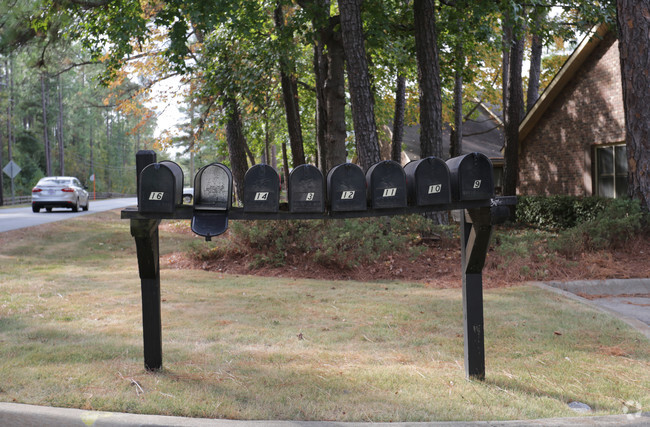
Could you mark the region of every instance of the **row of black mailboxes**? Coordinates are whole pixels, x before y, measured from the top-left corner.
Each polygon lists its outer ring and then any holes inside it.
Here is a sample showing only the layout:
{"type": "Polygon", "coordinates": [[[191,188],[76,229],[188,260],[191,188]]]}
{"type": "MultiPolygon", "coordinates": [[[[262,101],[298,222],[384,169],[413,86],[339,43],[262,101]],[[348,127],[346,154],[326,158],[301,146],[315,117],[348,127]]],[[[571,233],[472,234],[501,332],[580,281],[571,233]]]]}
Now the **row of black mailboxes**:
{"type": "MultiPolygon", "coordinates": [[[[349,163],[339,165],[331,169],[325,179],[319,169],[312,165],[300,165],[291,172],[288,183],[288,202],[290,212],[309,213],[323,213],[328,206],[330,211],[337,212],[397,208],[412,206],[444,205],[453,201],[484,200],[494,197],[493,173],[491,161],[481,153],[471,153],[444,161],[434,156],[408,163],[403,169],[397,162],[388,160],[373,164],[365,174],[359,166],[349,163]]],[[[139,211],[144,212],[172,213],[177,205],[182,204],[183,172],[175,162],[164,161],[146,166],[141,172],[139,188],[139,211]]],[[[214,163],[199,169],[194,181],[194,210],[223,211],[229,210],[232,202],[232,174],[224,164],[214,163]]],[[[279,211],[280,183],[278,174],[270,165],[258,164],[249,169],[245,175],[243,208],[244,212],[275,212],[279,211]]]]}

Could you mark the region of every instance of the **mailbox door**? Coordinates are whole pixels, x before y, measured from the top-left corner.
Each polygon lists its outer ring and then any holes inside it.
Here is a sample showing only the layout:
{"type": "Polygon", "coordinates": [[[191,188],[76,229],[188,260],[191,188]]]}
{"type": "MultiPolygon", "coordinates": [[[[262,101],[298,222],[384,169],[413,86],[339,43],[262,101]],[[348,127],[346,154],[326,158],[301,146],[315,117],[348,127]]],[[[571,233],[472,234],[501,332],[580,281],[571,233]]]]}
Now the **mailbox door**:
{"type": "Polygon", "coordinates": [[[367,209],[366,186],[366,180],[362,169],[357,165],[350,163],[346,163],[336,166],[329,171],[327,178],[327,193],[331,211],[335,212],[354,211],[363,211],[367,209]]]}
{"type": "Polygon", "coordinates": [[[391,208],[399,208],[408,206],[407,205],[406,177],[402,167],[397,162],[390,160],[386,160],[375,164],[369,168],[366,174],[366,179],[368,184],[371,206],[376,209],[391,208]]]}
{"type": "Polygon", "coordinates": [[[154,163],[145,167],[142,171],[140,177],[140,191],[138,195],[139,203],[139,211],[144,212],[173,213],[178,200],[181,198],[177,196],[177,177],[169,167],[163,163],[154,163]]]}
{"type": "Polygon", "coordinates": [[[191,228],[194,233],[198,235],[203,236],[208,240],[225,232],[228,227],[228,212],[231,206],[232,192],[232,175],[229,169],[225,165],[218,163],[213,163],[200,169],[196,175],[194,182],[194,189],[195,193],[194,202],[194,210],[191,224],[191,228]]]}
{"type": "Polygon", "coordinates": [[[319,169],[312,165],[304,164],[295,168],[290,175],[288,188],[289,192],[288,196],[289,204],[289,208],[291,212],[309,212],[322,213],[325,209],[324,181],[323,176],[319,169]]]}
{"type": "Polygon", "coordinates": [[[273,213],[279,211],[279,178],[277,173],[271,166],[264,164],[258,164],[249,169],[246,173],[244,179],[244,212],[266,212],[273,213]]]}
{"type": "Polygon", "coordinates": [[[460,201],[467,200],[486,200],[494,197],[493,171],[492,164],[488,157],[481,153],[471,153],[464,155],[447,160],[447,166],[449,167],[452,190],[452,196],[456,200],[460,201]]]}
{"type": "Polygon", "coordinates": [[[208,210],[227,210],[231,207],[232,191],[232,175],[229,169],[225,165],[218,163],[213,163],[200,169],[196,175],[194,182],[194,203],[195,209],[208,210]]]}
{"type": "Polygon", "coordinates": [[[196,234],[205,237],[208,242],[211,238],[224,233],[228,227],[228,215],[227,211],[219,211],[195,210],[191,222],[191,230],[196,234]]]}
{"type": "Polygon", "coordinates": [[[449,170],[446,164],[443,160],[436,157],[430,157],[408,163],[404,168],[407,177],[408,197],[409,203],[416,206],[422,206],[448,204],[451,200],[449,170]]]}

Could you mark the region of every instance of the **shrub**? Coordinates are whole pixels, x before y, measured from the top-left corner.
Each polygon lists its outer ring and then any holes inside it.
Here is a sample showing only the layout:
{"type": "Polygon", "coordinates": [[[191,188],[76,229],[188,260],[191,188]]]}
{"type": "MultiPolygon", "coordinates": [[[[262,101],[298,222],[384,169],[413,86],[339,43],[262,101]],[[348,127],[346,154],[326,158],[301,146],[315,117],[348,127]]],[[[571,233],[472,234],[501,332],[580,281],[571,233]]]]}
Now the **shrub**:
{"type": "Polygon", "coordinates": [[[552,196],[519,196],[516,211],[516,218],[518,222],[538,228],[549,230],[560,230],[574,227],[578,224],[594,220],[613,200],[600,197],[582,197],[559,195],[552,196]]]}
{"type": "Polygon", "coordinates": [[[644,213],[638,200],[625,199],[613,199],[608,202],[606,207],[592,219],[581,223],[559,233],[557,239],[550,244],[550,248],[568,256],[574,256],[584,251],[590,251],[621,247],[633,237],[642,230],[644,222],[644,213]]]}
{"type": "Polygon", "coordinates": [[[414,255],[418,249],[412,244],[420,241],[423,236],[435,235],[443,239],[452,237],[449,228],[435,225],[421,215],[390,217],[343,219],[334,219],[314,221],[239,221],[231,223],[230,232],[230,245],[242,252],[252,252],[256,260],[250,266],[257,267],[264,265],[279,266],[284,265],[289,257],[308,256],[320,264],[345,269],[353,268],[361,264],[373,262],[388,254],[409,251],[414,255]]]}

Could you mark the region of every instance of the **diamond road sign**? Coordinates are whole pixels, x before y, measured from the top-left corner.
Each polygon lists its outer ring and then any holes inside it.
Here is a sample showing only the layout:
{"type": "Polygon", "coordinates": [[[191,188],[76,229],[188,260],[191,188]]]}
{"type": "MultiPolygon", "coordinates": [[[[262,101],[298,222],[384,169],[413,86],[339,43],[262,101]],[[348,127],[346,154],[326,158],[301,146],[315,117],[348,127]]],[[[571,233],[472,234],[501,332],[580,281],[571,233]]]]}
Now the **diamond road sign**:
{"type": "Polygon", "coordinates": [[[21,169],[12,159],[5,167],[3,170],[10,178],[14,178],[21,170],[21,169]]]}

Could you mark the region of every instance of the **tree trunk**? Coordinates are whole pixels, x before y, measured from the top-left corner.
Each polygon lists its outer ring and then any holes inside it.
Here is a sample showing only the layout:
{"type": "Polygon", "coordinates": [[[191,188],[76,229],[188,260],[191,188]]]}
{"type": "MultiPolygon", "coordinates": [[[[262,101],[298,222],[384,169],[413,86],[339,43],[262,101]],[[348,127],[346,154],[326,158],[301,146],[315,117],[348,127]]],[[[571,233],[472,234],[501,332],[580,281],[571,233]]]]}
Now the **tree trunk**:
{"type": "MultiPolygon", "coordinates": [[[[94,137],[93,139],[94,131],[94,120],[91,119],[89,129],[89,139],[90,161],[90,176],[94,175],[94,180],[93,189],[97,188],[96,187],[97,181],[97,177],[95,174],[94,165],[94,137]]],[[[93,199],[95,198],[95,194],[93,194],[93,199]]]]}
{"type": "Polygon", "coordinates": [[[59,173],[61,176],[65,176],[65,165],[63,129],[63,112],[62,91],[62,87],[60,75],[57,76],[58,96],[58,103],[57,138],[59,153],[59,173]]]}
{"type": "Polygon", "coordinates": [[[395,105],[393,127],[393,131],[391,149],[391,159],[401,164],[401,157],[404,127],[404,122],[406,98],[405,99],[406,87],[406,80],[404,76],[400,74],[397,78],[395,105]]]}
{"type": "Polygon", "coordinates": [[[228,148],[230,164],[237,197],[241,201],[243,201],[244,191],[243,185],[244,183],[244,176],[248,168],[248,164],[246,158],[246,142],[243,133],[241,119],[238,104],[235,98],[231,96],[226,96],[225,103],[227,109],[226,113],[228,117],[226,125],[226,136],[228,148]]]}
{"type": "Polygon", "coordinates": [[[362,168],[366,170],[373,164],[380,160],[379,145],[374,113],[373,96],[371,90],[367,59],[365,51],[363,29],[361,17],[360,2],[356,0],[339,0],[343,44],[347,65],[348,82],[350,95],[358,159],[362,168]]]}
{"type": "MultiPolygon", "coordinates": [[[[298,91],[296,79],[292,72],[293,67],[285,56],[281,56],[279,61],[280,65],[281,84],[287,124],[294,168],[297,166],[305,163],[305,159],[300,117],[298,91]]],[[[284,18],[281,3],[278,2],[274,11],[274,17],[276,29],[281,32],[284,25],[284,18]]]]}
{"type": "Polygon", "coordinates": [[[303,9],[307,9],[312,11],[312,25],[315,33],[315,37],[313,49],[313,66],[315,78],[316,100],[315,116],[316,130],[317,165],[325,176],[327,173],[327,155],[326,134],[328,119],[326,106],[325,89],[325,84],[327,77],[328,69],[327,56],[325,50],[326,39],[329,37],[328,34],[331,30],[329,26],[330,16],[330,4],[329,0],[303,0],[298,2],[303,9]]]}
{"type": "MultiPolygon", "coordinates": [[[[0,131],[0,169],[1,169],[5,166],[3,158],[4,146],[2,137],[3,133],[0,131]]],[[[4,186],[3,179],[4,173],[0,170],[0,206],[3,206],[4,195],[3,190],[3,184],[4,186]]],[[[5,81],[8,81],[8,70],[7,61],[4,62],[5,67],[5,71],[4,76],[7,77],[5,81]]],[[[3,88],[7,88],[8,82],[6,85],[0,84],[0,95],[3,88]]],[[[7,120],[7,132],[9,132],[9,127],[11,121],[7,120]]]]}
{"type": "Polygon", "coordinates": [[[44,145],[46,168],[45,172],[46,176],[51,176],[51,159],[50,144],[48,132],[47,107],[46,82],[46,77],[45,73],[41,73],[41,93],[43,126],[44,138],[44,145]]]}
{"type": "Polygon", "coordinates": [[[288,187],[289,169],[287,151],[286,142],[283,141],[281,145],[282,152],[283,166],[283,173],[284,177],[281,181],[281,186],[284,186],[285,191],[288,191],[288,187]]]}
{"type": "Polygon", "coordinates": [[[545,16],[545,12],[536,11],[537,15],[535,19],[536,24],[533,29],[531,47],[531,51],[529,75],[529,80],[527,92],[526,109],[527,112],[531,110],[539,97],[539,89],[541,69],[541,64],[543,45],[543,39],[538,33],[545,16]]]}
{"type": "Polygon", "coordinates": [[[110,172],[110,168],[113,157],[114,158],[112,146],[111,135],[112,126],[111,125],[110,115],[107,111],[106,118],[106,149],[107,157],[106,161],[109,168],[105,170],[107,188],[105,189],[108,191],[112,191],[112,175],[110,172]]]}
{"type": "MultiPolygon", "coordinates": [[[[4,164],[3,153],[4,149],[3,136],[3,132],[0,131],[0,168],[4,168],[4,164]]],[[[3,206],[4,202],[3,187],[4,183],[3,182],[3,176],[4,174],[2,170],[0,170],[0,206],[3,206]]],[[[1,89],[2,85],[0,85],[0,95],[1,93],[1,89]]]]}
{"type": "Polygon", "coordinates": [[[462,42],[458,42],[456,47],[455,64],[455,80],[453,97],[454,101],[453,103],[454,125],[450,133],[450,157],[456,157],[462,154],[463,120],[463,80],[464,58],[464,52],[462,42]]]}
{"type": "MultiPolygon", "coordinates": [[[[328,170],[339,164],[345,163],[347,158],[346,141],[347,134],[346,130],[345,109],[346,102],[345,95],[345,55],[340,31],[332,29],[326,39],[327,47],[327,74],[323,90],[324,92],[327,119],[325,135],[326,155],[326,169],[328,170]]],[[[338,20],[333,20],[332,28],[338,20]]]]}
{"type": "Polygon", "coordinates": [[[513,41],[512,29],[512,25],[509,21],[509,15],[507,12],[503,18],[502,39],[502,115],[505,122],[508,106],[508,90],[509,80],[510,58],[510,52],[513,41]]]}
{"type": "Polygon", "coordinates": [[[643,207],[650,210],[650,109],[647,104],[650,99],[650,45],[648,37],[650,33],[650,7],[647,0],[617,0],[617,16],[619,32],[619,49],[622,79],[624,108],[626,127],[626,139],[628,162],[628,193],[630,197],[640,200],[643,207]]]}
{"type": "Polygon", "coordinates": [[[319,168],[325,176],[328,170],[327,165],[327,147],[325,142],[327,123],[327,113],[324,93],[324,89],[327,72],[327,60],[324,49],[322,36],[317,36],[319,37],[313,47],[314,51],[313,65],[314,69],[316,86],[316,103],[315,114],[316,134],[317,162],[319,168]]]}
{"type": "Polygon", "coordinates": [[[439,64],[437,45],[435,10],[435,0],[414,0],[415,26],[415,39],[418,68],[418,76],[420,96],[420,151],[421,158],[432,156],[442,157],[442,109],[439,64]]]}
{"type": "Polygon", "coordinates": [[[510,60],[507,107],[505,126],[505,156],[503,194],[507,196],[516,194],[518,175],[519,128],[522,116],[523,108],[522,71],[523,51],[524,44],[522,35],[516,35],[511,46],[510,55],[510,60]]]}

